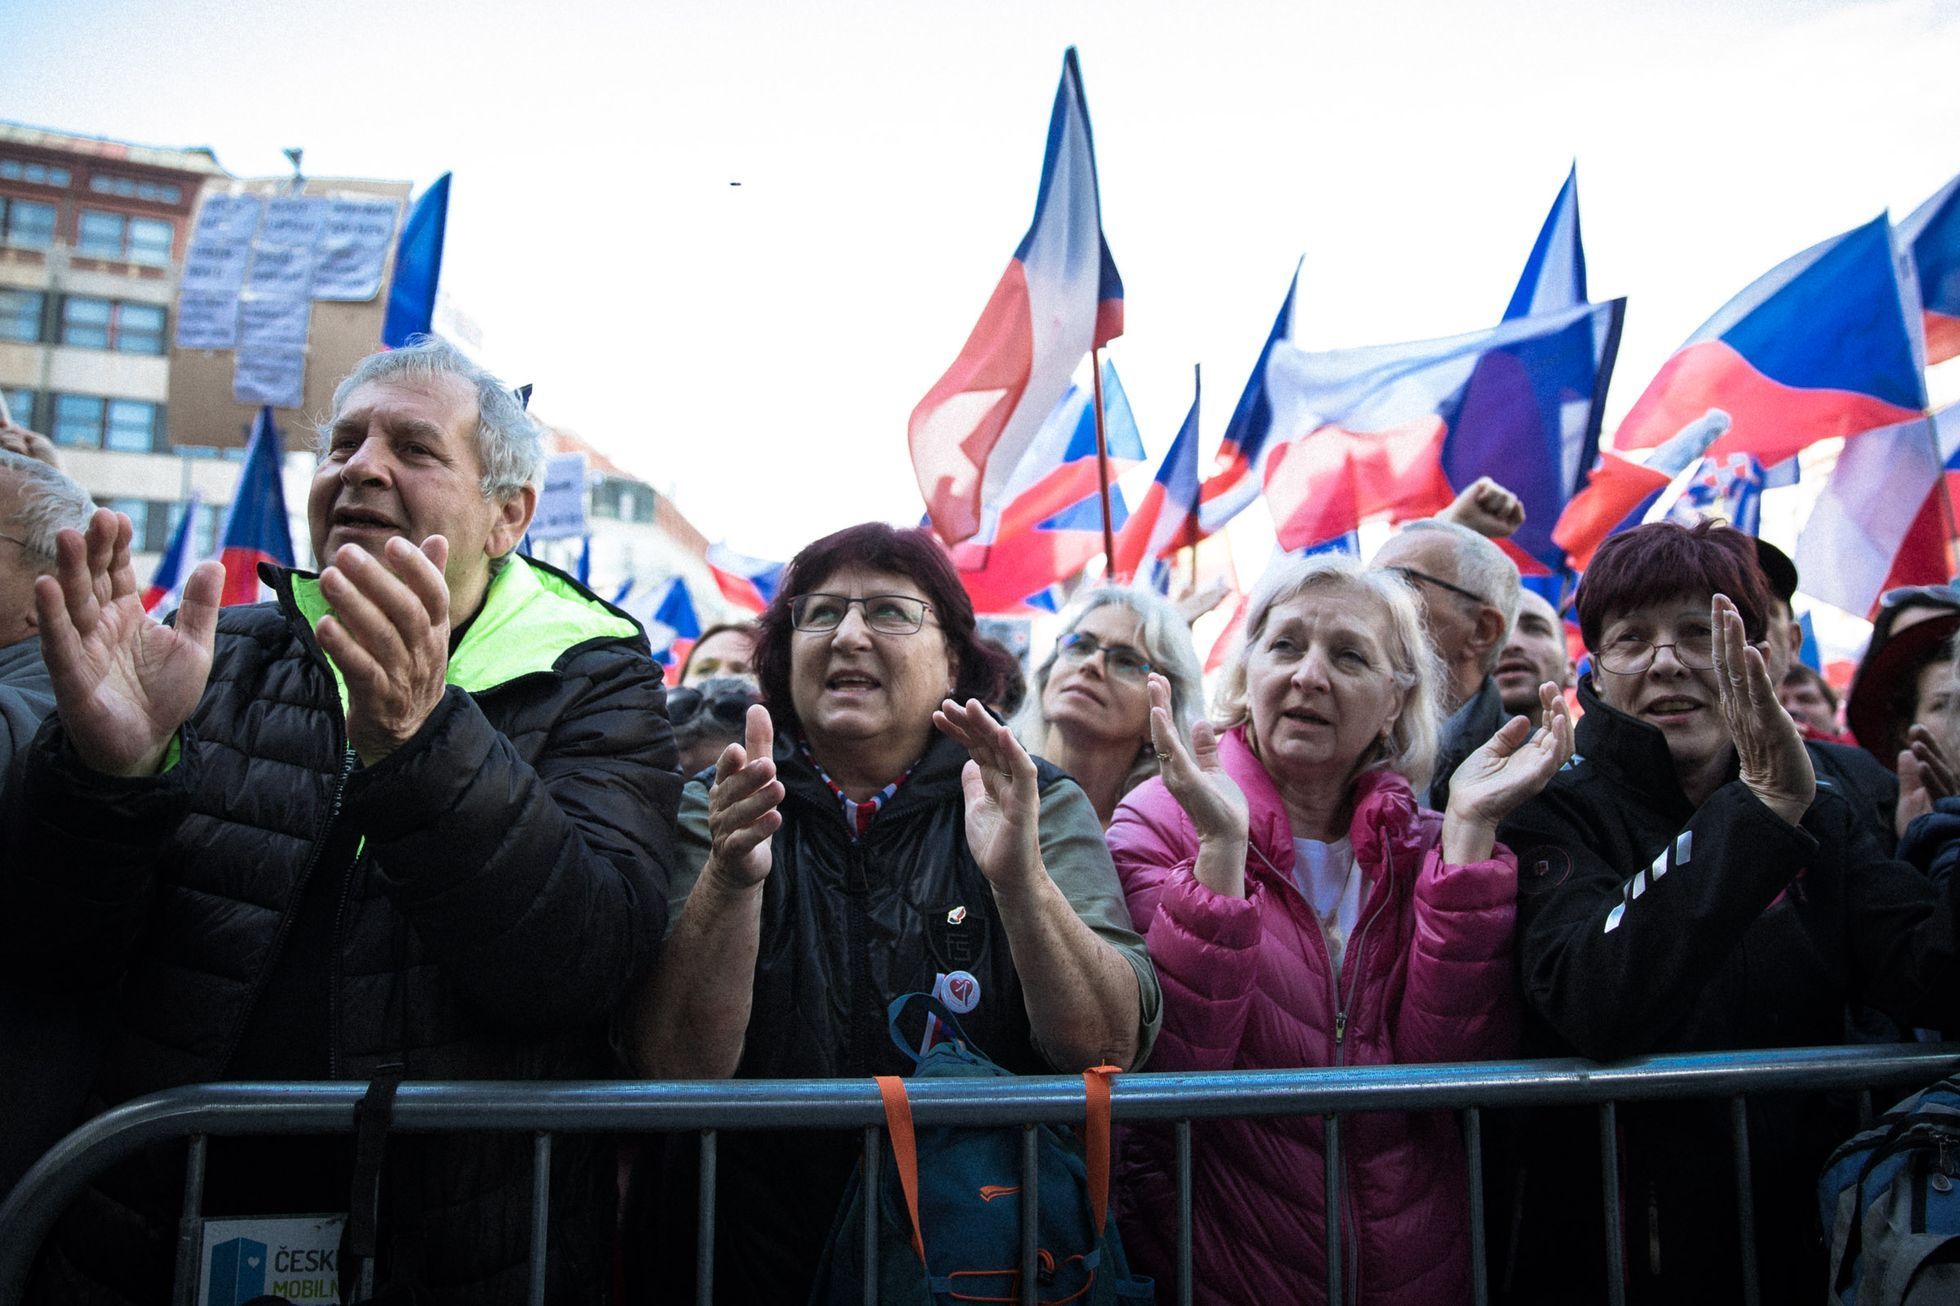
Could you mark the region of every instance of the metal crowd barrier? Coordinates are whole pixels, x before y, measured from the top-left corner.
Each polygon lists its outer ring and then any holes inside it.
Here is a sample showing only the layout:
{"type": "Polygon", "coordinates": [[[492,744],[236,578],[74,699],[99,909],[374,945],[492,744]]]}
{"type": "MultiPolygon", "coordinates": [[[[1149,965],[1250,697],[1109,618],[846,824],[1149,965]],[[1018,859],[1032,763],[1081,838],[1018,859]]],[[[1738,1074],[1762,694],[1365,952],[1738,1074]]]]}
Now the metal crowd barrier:
{"type": "MultiPolygon", "coordinates": [[[[1328,1301],[1343,1301],[1339,1202],[1341,1116],[1361,1112],[1450,1110],[1460,1113],[1468,1158],[1473,1282],[1479,1306],[1486,1302],[1481,1109],[1498,1107],[1594,1105],[1598,1111],[1608,1300],[1623,1302],[1615,1103],[1698,1098],[1729,1099],[1746,1303],[1759,1302],[1747,1130],[1748,1095],[1777,1092],[1861,1091],[1867,1117],[1871,1090],[1915,1088],[1960,1071],[1960,1044],[1906,1044],[1644,1057],[1605,1065],[1575,1059],[1207,1073],[1134,1073],[1115,1079],[1111,1107],[1118,1122],[1150,1120],[1176,1122],[1179,1240],[1176,1282],[1159,1289],[1178,1303],[1192,1303],[1190,1125],[1193,1120],[1318,1115],[1325,1125],[1328,1301]]],[[[712,1301],[716,1138],[719,1132],[798,1128],[859,1129],[864,1136],[868,1186],[876,1183],[883,1109],[876,1087],[868,1080],[551,1083],[401,1083],[390,1128],[406,1132],[514,1132],[534,1135],[535,1172],[531,1231],[530,1302],[543,1303],[551,1141],[556,1133],[700,1131],[702,1138],[697,1300],[712,1301]]],[[[135,1100],[92,1120],[58,1143],[22,1180],[0,1208],[0,1306],[18,1303],[32,1260],[63,1209],[91,1179],[148,1145],[189,1138],[182,1246],[196,1247],[207,1137],[351,1132],[364,1084],[194,1085],[135,1100]]],[[[927,1080],[907,1085],[916,1126],[1024,1126],[1020,1300],[1036,1303],[1036,1123],[1079,1124],[1084,1107],[1080,1077],[927,1080]]],[[[870,1202],[863,1234],[867,1266],[876,1263],[878,1203],[870,1202]]],[[[874,1306],[875,1275],[866,1275],[866,1306],[874,1306]]]]}

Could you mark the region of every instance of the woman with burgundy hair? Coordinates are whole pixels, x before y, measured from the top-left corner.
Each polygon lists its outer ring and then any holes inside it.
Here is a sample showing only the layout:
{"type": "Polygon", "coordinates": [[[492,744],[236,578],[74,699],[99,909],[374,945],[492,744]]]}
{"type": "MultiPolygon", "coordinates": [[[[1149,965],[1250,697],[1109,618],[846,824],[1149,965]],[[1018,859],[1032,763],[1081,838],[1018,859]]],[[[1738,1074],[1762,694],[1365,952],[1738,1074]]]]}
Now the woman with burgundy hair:
{"type": "MultiPolygon", "coordinates": [[[[1575,604],[1593,670],[1581,686],[1576,758],[1537,797],[1516,809],[1500,835],[1518,853],[1521,978],[1541,1044],[1528,1052],[1609,1060],[1644,1053],[1826,1045],[1843,1042],[1845,1002],[1854,997],[1919,1025],[1945,1024],[1960,997],[1952,907],[1911,867],[1889,859],[1843,797],[1819,782],[1794,723],[1781,709],[1763,657],[1767,589],[1749,538],[1724,526],[1653,523],[1608,539],[1584,577],[1575,604]]],[[[1624,1258],[1632,1301],[1738,1301],[1743,1291],[1727,1103],[1625,1105],[1620,1112],[1624,1258]]],[[[1813,1184],[1829,1148],[1852,1128],[1819,1096],[1786,1096],[1748,1104],[1762,1301],[1814,1300],[1825,1276],[1813,1184]]],[[[1547,1112],[1528,1128],[1518,1266],[1522,1300],[1573,1301],[1604,1294],[1607,1260],[1597,1217],[1600,1181],[1590,1112],[1568,1132],[1547,1112]]]]}
{"type": "MultiPolygon", "coordinates": [[[[977,636],[972,607],[943,549],[925,532],[869,523],[811,543],[790,564],[778,594],[758,622],[755,663],[763,701],[749,710],[745,737],[684,789],[670,932],[658,969],[627,1018],[627,1046],[641,1072],[655,1078],[787,1078],[905,1074],[912,1065],[887,1036],[887,1004],[906,992],[931,991],[958,1015],[965,1033],[993,1060],[1015,1072],[1077,1071],[1106,1062],[1127,1067],[1142,1059],[1156,1030],[1160,1000],[1156,977],[1130,919],[1095,811],[1074,781],[1031,757],[984,707],[1012,665],[977,636]]],[[[795,1130],[728,1135],[718,1145],[715,1295],[731,1303],[804,1300],[860,1146],[857,1133],[795,1130]]],[[[693,1263],[695,1189],[684,1157],[660,1175],[675,1209],[656,1221],[660,1280],[681,1301],[693,1296],[678,1280],[693,1263]]]]}

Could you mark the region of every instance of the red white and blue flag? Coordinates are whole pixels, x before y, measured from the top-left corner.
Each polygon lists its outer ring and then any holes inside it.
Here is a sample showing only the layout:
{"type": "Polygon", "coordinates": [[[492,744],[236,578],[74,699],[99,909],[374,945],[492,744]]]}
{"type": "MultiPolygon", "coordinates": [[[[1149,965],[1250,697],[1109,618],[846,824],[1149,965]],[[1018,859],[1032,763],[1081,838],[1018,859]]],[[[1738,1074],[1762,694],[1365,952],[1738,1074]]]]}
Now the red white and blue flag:
{"type": "Polygon", "coordinates": [[[1297,262],[1288,290],[1231,417],[1210,471],[1201,483],[1199,512],[1201,536],[1215,533],[1258,497],[1268,443],[1273,429],[1273,408],[1267,393],[1266,370],[1275,345],[1291,339],[1299,270],[1297,262]]]}
{"type": "Polygon", "coordinates": [[[1516,319],[1482,331],[1444,339],[1312,353],[1282,341],[1271,344],[1265,386],[1272,407],[1274,442],[1266,457],[1264,491],[1284,550],[1310,548],[1345,536],[1364,520],[1381,515],[1397,521],[1429,515],[1449,505],[1455,494],[1442,459],[1452,429],[1462,412],[1533,404],[1533,378],[1523,372],[1513,351],[1575,332],[1584,333],[1596,358],[1616,340],[1624,299],[1516,319]],[[1495,352],[1511,360],[1495,368],[1484,363],[1495,352]]]}
{"type": "Polygon", "coordinates": [[[1890,222],[1883,216],[1789,258],[1743,291],[1689,338],[1661,369],[1617,429],[1614,444],[1621,451],[1659,446],[1712,408],[1729,413],[1733,425],[1709,452],[1751,454],[1766,466],[1782,462],[1816,441],[1894,425],[1922,415],[1926,406],[1916,302],[1902,276],[1890,222]]]}
{"type": "Polygon", "coordinates": [[[194,521],[200,508],[199,497],[194,493],[182,507],[180,516],[152,579],[142,598],[145,612],[159,613],[180,602],[182,587],[197,563],[191,556],[191,539],[194,521]]]}
{"type": "Polygon", "coordinates": [[[918,483],[935,531],[950,545],[970,539],[983,528],[983,505],[1007,503],[1009,482],[1084,355],[1122,333],[1123,287],[1102,233],[1092,137],[1075,49],[1068,49],[1051,115],[1035,217],[958,358],[910,414],[908,441],[918,483]]]}
{"type": "Polygon", "coordinates": [[[1198,438],[1200,394],[1196,385],[1190,409],[1142,501],[1130,517],[1116,541],[1116,555],[1109,572],[1117,580],[1128,579],[1153,562],[1196,543],[1200,534],[1198,516],[1199,477],[1198,438]]]}
{"type": "Polygon", "coordinates": [[[1930,415],[1848,438],[1827,482],[1797,540],[1794,556],[1806,593],[1861,617],[1872,611],[1883,591],[1896,586],[1945,583],[1952,575],[1947,526],[1955,492],[1960,490],[1960,403],[1930,415]]]}
{"type": "Polygon", "coordinates": [[[1722,520],[1751,537],[1759,535],[1761,498],[1766,482],[1765,468],[1751,456],[1743,453],[1704,456],[1671,483],[1645,515],[1647,521],[1667,520],[1691,527],[1705,520],[1722,520]]]}
{"type": "Polygon", "coordinates": [[[774,599],[787,564],[759,559],[737,552],[723,543],[715,543],[707,549],[706,560],[721,593],[730,602],[751,612],[760,613],[774,599]]]}
{"type": "Polygon", "coordinates": [[[688,588],[682,576],[675,576],[664,587],[645,622],[645,628],[655,660],[670,670],[678,668],[684,661],[701,633],[702,628],[688,588]]]}
{"type": "Polygon", "coordinates": [[[1912,267],[1923,311],[1926,362],[1931,365],[1960,355],[1960,177],[1954,178],[1897,226],[1898,242],[1912,267]]]}
{"type": "Polygon", "coordinates": [[[1611,534],[1640,524],[1676,480],[1698,466],[1713,444],[1731,428],[1728,414],[1719,410],[1710,410],[1686,425],[1642,463],[1611,450],[1602,450],[1585,486],[1567,505],[1552,533],[1553,541],[1565,552],[1573,569],[1583,572],[1600,544],[1611,534]]]}
{"type": "Polygon", "coordinates": [[[218,543],[225,574],[221,602],[226,606],[259,602],[262,591],[256,568],[264,561],[292,568],[295,561],[281,475],[282,446],[270,407],[262,407],[255,421],[236,489],[226,512],[218,543]]]}

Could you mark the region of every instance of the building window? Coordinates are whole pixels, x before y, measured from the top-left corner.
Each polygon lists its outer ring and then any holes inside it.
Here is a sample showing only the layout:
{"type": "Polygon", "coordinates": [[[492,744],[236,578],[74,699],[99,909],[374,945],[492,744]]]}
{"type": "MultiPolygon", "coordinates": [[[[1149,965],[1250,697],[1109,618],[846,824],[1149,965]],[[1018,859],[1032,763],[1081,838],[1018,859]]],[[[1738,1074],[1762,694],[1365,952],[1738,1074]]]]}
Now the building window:
{"type": "Polygon", "coordinates": [[[50,438],[58,445],[79,448],[96,448],[101,447],[105,400],[97,396],[58,394],[53,396],[50,438]]]}
{"type": "Polygon", "coordinates": [[[17,199],[0,199],[0,208],[4,208],[4,237],[7,244],[20,247],[43,249],[52,248],[58,209],[53,204],[17,199]]]}
{"type": "Polygon", "coordinates": [[[46,297],[43,293],[16,289],[0,288],[0,339],[35,343],[42,339],[46,297]]]}
{"type": "Polygon", "coordinates": [[[60,342],[67,345],[161,356],[166,350],[166,312],[162,305],[121,302],[82,296],[69,296],[62,301],[60,342]]]}
{"type": "Polygon", "coordinates": [[[77,249],[82,254],[165,267],[170,263],[174,238],[174,227],[168,220],[130,216],[101,210],[83,209],[80,216],[77,249]]]}
{"type": "Polygon", "coordinates": [[[11,158],[0,158],[0,179],[23,181],[33,184],[64,188],[70,184],[70,172],[65,168],[11,158]]]}
{"type": "Polygon", "coordinates": [[[136,400],[111,399],[107,405],[105,446],[112,450],[132,452],[162,452],[168,449],[163,423],[163,410],[160,405],[136,400]]]}
{"type": "Polygon", "coordinates": [[[112,498],[104,501],[102,506],[127,515],[132,523],[131,551],[138,553],[161,553],[168,545],[171,529],[178,515],[177,506],[167,502],[128,498],[112,498]]]}
{"type": "Polygon", "coordinates": [[[161,203],[176,204],[182,201],[182,190],[176,185],[103,174],[98,174],[90,177],[89,188],[92,192],[161,203]]]}
{"type": "Polygon", "coordinates": [[[6,387],[3,391],[6,407],[15,424],[32,429],[39,429],[36,410],[36,393],[30,388],[6,387]]]}
{"type": "Polygon", "coordinates": [[[650,487],[613,477],[606,477],[592,489],[590,503],[592,513],[596,516],[628,522],[649,523],[654,520],[655,498],[654,491],[650,487]]]}

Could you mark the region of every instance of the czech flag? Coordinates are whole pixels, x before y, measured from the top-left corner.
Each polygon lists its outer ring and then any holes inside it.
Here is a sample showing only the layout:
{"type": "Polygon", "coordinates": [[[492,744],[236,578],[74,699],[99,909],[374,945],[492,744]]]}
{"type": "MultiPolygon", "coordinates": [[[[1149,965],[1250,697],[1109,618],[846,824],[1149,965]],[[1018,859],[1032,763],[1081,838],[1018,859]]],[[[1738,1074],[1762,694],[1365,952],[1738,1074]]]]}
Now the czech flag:
{"type": "Polygon", "coordinates": [[[728,601],[751,612],[761,613],[773,599],[781,582],[787,564],[762,560],[738,553],[722,542],[709,546],[706,559],[720,591],[728,601]]]}
{"type": "Polygon", "coordinates": [[[1924,318],[1926,361],[1931,365],[1960,355],[1960,177],[1956,177],[1897,226],[1900,246],[1906,250],[1916,276],[1924,318]]]}
{"type": "Polygon", "coordinates": [[[1567,505],[1552,533],[1553,542],[1567,554],[1572,568],[1583,572],[1600,544],[1610,535],[1645,521],[1646,515],[1679,476],[1701,460],[1713,444],[1731,428],[1728,413],[1710,410],[1682,428],[1642,464],[1611,450],[1602,450],[1585,486],[1567,505]]]}
{"type": "Polygon", "coordinates": [[[1054,405],[1066,392],[1078,362],[1122,331],[1122,284],[1101,231],[1099,196],[1090,126],[1075,50],[1068,49],[1052,110],[1035,217],[959,356],[911,414],[908,439],[917,480],[935,530],[949,545],[968,540],[981,530],[983,504],[1005,502],[1008,483],[1054,405]]]}
{"type": "Polygon", "coordinates": [[[151,582],[141,600],[146,612],[155,613],[180,599],[182,586],[194,564],[190,556],[192,526],[200,505],[195,492],[184,506],[151,582]]]}
{"type": "Polygon", "coordinates": [[[1119,581],[1135,575],[1141,566],[1196,543],[1199,536],[1198,438],[1200,394],[1196,392],[1190,410],[1137,510],[1131,515],[1116,543],[1116,556],[1109,571],[1119,581]]]}
{"type": "Polygon", "coordinates": [[[256,569],[262,561],[289,567],[296,565],[281,478],[282,446],[270,407],[262,407],[255,421],[244,464],[220,534],[220,555],[225,573],[221,603],[226,606],[259,602],[261,586],[256,569]]]}
{"type": "Polygon", "coordinates": [[[1267,458],[1264,489],[1282,548],[1290,551],[1315,546],[1348,534],[1364,519],[1384,514],[1396,521],[1434,514],[1455,498],[1443,457],[1451,431],[1464,411],[1495,410],[1530,411],[1536,382],[1511,352],[1576,330],[1586,333],[1596,357],[1616,340],[1623,299],[1512,320],[1486,330],[1444,339],[1345,350],[1308,352],[1285,342],[1273,342],[1265,375],[1278,439],[1267,458]],[[1485,363],[1492,353],[1504,354],[1508,362],[1485,363]]]}
{"type": "Polygon", "coordinates": [[[1621,423],[1614,442],[1621,450],[1657,447],[1712,408],[1730,413],[1733,425],[1709,452],[1750,454],[1766,465],[1780,463],[1814,442],[1900,423],[1922,415],[1926,404],[1917,329],[1909,288],[1902,284],[1889,221],[1883,217],[1812,247],[1779,265],[1732,300],[1690,338],[1662,368],[1621,423]]]}
{"type": "Polygon", "coordinates": [[[1960,403],[1929,416],[1849,437],[1797,541],[1794,556],[1806,593],[1861,617],[1871,612],[1885,589],[1905,585],[1945,583],[1952,575],[1947,525],[1951,496],[1960,484],[1960,403]]]}
{"type": "Polygon", "coordinates": [[[686,659],[702,629],[688,589],[682,576],[675,576],[670,580],[658,599],[646,624],[646,633],[656,661],[670,670],[676,670],[686,659]]]}
{"type": "MultiPolygon", "coordinates": [[[[1605,396],[1619,344],[1622,312],[1617,304],[1603,332],[1585,317],[1561,331],[1534,336],[1483,354],[1457,400],[1443,405],[1440,414],[1449,426],[1442,453],[1443,471],[1458,491],[1488,473],[1519,497],[1526,514],[1523,526],[1500,544],[1526,575],[1551,575],[1565,566],[1566,556],[1552,538],[1553,528],[1596,456],[1605,396]]],[[[1504,317],[1509,322],[1586,305],[1585,261],[1580,236],[1575,166],[1561,189],[1540,230],[1504,317]]]]}
{"type": "MultiPolygon", "coordinates": [[[[390,349],[403,347],[412,336],[431,333],[443,252],[451,175],[445,172],[416,200],[399,237],[382,336],[383,346],[390,349]]],[[[528,386],[525,401],[528,407],[528,386]]]]}
{"type": "Polygon", "coordinates": [[[1201,535],[1214,534],[1258,496],[1266,449],[1273,427],[1273,409],[1266,390],[1267,367],[1276,344],[1291,340],[1299,267],[1297,262],[1292,281],[1224,434],[1212,468],[1201,484],[1199,512],[1201,535]]]}

